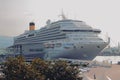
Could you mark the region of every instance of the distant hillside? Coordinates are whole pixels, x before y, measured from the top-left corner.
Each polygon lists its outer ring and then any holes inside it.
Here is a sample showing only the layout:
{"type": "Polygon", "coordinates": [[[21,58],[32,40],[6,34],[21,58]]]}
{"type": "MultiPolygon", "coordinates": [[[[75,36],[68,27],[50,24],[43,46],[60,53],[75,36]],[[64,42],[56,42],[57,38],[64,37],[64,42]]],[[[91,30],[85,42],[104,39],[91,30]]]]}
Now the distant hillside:
{"type": "Polygon", "coordinates": [[[13,37],[1,36],[0,37],[0,48],[5,48],[13,44],[13,37]]]}

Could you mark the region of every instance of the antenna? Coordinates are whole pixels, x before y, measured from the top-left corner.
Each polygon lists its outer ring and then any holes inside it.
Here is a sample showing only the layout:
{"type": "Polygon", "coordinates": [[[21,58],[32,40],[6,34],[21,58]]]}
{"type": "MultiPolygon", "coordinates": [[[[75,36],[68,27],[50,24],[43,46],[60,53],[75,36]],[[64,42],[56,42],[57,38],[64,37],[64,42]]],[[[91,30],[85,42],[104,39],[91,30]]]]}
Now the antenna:
{"type": "Polygon", "coordinates": [[[62,8],[62,12],[60,16],[62,17],[62,20],[66,20],[67,18],[64,13],[62,8]]]}

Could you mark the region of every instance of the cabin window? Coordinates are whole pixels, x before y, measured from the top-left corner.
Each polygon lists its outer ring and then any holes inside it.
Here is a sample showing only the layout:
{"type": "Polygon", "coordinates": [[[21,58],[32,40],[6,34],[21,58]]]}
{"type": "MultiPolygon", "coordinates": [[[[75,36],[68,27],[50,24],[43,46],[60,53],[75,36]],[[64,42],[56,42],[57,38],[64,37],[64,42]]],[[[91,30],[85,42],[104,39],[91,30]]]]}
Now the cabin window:
{"type": "Polygon", "coordinates": [[[44,47],[47,48],[54,48],[54,44],[44,44],[44,47]]]}
{"type": "Polygon", "coordinates": [[[83,48],[83,46],[80,47],[83,48]]]}
{"type": "Polygon", "coordinates": [[[61,43],[56,43],[55,46],[57,47],[61,47],[61,43]]]}
{"type": "Polygon", "coordinates": [[[30,34],[26,37],[34,37],[36,35],[34,34],[30,34]]]}
{"type": "Polygon", "coordinates": [[[30,52],[38,52],[43,51],[43,49],[29,49],[30,52]]]}
{"type": "Polygon", "coordinates": [[[100,46],[97,46],[97,48],[100,48],[100,46]]]}

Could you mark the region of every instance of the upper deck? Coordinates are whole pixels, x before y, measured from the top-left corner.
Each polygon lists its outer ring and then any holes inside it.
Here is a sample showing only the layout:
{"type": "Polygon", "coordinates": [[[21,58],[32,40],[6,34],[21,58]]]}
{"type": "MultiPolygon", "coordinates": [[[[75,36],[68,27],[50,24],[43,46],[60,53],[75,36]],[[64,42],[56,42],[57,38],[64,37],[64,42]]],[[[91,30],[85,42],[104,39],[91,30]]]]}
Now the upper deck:
{"type": "Polygon", "coordinates": [[[92,27],[88,25],[84,22],[82,21],[76,20],[64,19],[66,20],[61,20],[54,22],[51,23],[50,21],[48,22],[47,22],[46,26],[41,28],[42,29],[36,30],[32,30],[26,31],[22,34],[14,38],[14,43],[21,43],[19,44],[24,43],[39,42],[37,41],[41,42],[42,41],[53,40],[60,39],[64,39],[66,38],[66,34],[73,33],[77,33],[82,34],[80,33],[84,34],[89,34],[86,36],[86,37],[88,36],[89,38],[89,35],[93,35],[95,38],[94,34],[98,34],[102,31],[98,29],[93,29],[92,27]],[[88,33],[93,33],[91,34],[88,33]]]}

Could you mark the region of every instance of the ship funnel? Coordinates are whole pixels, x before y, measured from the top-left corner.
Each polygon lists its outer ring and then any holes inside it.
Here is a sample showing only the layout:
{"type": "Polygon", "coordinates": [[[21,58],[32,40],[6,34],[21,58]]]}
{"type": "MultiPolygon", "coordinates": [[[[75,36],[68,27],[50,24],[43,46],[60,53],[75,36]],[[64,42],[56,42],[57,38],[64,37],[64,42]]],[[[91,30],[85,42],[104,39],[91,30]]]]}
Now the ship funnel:
{"type": "Polygon", "coordinates": [[[30,22],[29,25],[29,29],[30,31],[35,30],[35,23],[34,22],[30,22]]]}

